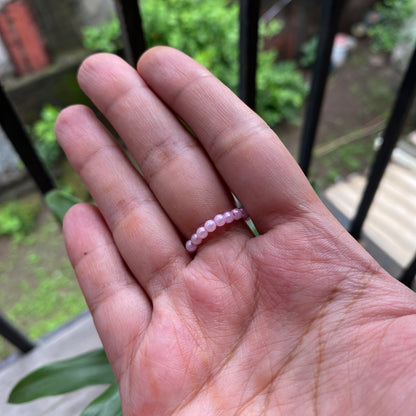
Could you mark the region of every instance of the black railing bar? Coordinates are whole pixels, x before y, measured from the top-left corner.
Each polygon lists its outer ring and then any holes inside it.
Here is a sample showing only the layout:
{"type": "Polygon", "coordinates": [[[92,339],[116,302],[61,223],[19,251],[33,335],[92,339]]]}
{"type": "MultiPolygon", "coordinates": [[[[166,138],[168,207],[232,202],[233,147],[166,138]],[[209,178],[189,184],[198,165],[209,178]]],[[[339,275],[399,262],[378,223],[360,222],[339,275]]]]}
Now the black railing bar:
{"type": "Polygon", "coordinates": [[[0,334],[21,351],[25,353],[33,349],[37,345],[31,341],[17,328],[5,317],[0,313],[0,334]]]}
{"type": "Polygon", "coordinates": [[[260,8],[260,0],[240,0],[240,22],[239,61],[239,96],[247,105],[253,109],[255,108],[256,90],[257,53],[258,41],[258,23],[260,8]]]}
{"type": "Polygon", "coordinates": [[[137,0],[115,0],[116,9],[120,22],[125,55],[126,59],[131,65],[135,67],[138,60],[141,55],[146,49],[146,44],[138,2],[137,0]]]}
{"type": "Polygon", "coordinates": [[[31,176],[42,194],[45,194],[55,188],[55,183],[39,158],[33,146],[29,136],[20,118],[14,108],[1,84],[0,85],[0,124],[31,176]]]}
{"type": "Polygon", "coordinates": [[[364,192],[354,219],[351,224],[349,231],[354,238],[359,239],[360,237],[363,225],[380,183],[389,162],[392,153],[396,145],[411,107],[416,91],[416,48],[415,48],[402,82],[383,136],[383,142],[377,154],[369,175],[366,188],[364,192]]]}
{"type": "Polygon", "coordinates": [[[301,143],[299,157],[299,164],[306,176],[308,174],[311,160],[312,152],[315,140],[325,89],[330,68],[330,61],[333,43],[339,24],[342,8],[344,2],[339,0],[325,0],[322,6],[321,20],[320,25],[320,33],[317,54],[310,93],[308,99],[304,122],[301,137],[301,143]]]}
{"type": "Polygon", "coordinates": [[[415,277],[416,273],[416,254],[414,258],[411,262],[407,268],[400,277],[399,280],[408,287],[410,288],[411,287],[415,277]]]}

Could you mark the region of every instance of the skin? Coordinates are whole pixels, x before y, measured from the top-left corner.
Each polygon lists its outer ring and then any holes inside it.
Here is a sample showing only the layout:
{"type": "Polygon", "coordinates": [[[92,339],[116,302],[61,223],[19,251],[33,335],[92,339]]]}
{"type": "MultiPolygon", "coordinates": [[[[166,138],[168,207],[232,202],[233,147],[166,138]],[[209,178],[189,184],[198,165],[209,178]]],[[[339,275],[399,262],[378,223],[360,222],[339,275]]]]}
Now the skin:
{"type": "Polygon", "coordinates": [[[72,105],[61,113],[56,124],[56,135],[68,158],[89,189],[97,205],[78,204],[65,216],[64,231],[68,253],[119,385],[124,416],[207,415],[413,415],[416,404],[416,364],[413,356],[416,346],[416,295],[390,276],[356,243],[323,206],[296,164],[272,130],[208,71],[177,50],[161,47],[148,50],[139,61],[137,71],[115,55],[101,54],[89,57],[79,69],[79,84],[116,130],[143,174],[143,178],[90,109],[72,105]],[[254,238],[242,220],[215,231],[200,247],[195,255],[188,254],[183,243],[205,220],[233,207],[231,192],[242,202],[261,235],[254,238]],[[195,135],[191,134],[178,119],[184,120],[195,135]]]}

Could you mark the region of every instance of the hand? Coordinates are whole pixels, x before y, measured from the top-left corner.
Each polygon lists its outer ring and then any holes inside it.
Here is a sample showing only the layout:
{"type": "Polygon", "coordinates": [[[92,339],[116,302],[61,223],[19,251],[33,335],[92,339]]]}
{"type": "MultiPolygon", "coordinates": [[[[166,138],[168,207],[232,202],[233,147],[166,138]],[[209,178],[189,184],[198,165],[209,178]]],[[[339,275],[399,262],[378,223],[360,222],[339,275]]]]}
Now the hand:
{"type": "Polygon", "coordinates": [[[68,158],[88,187],[98,207],[84,203],[71,208],[64,220],[64,231],[68,253],[118,382],[124,415],[187,415],[413,415],[416,404],[416,296],[379,267],[326,210],[281,142],[265,123],[204,68],[180,52],[160,46],[145,53],[139,62],[137,71],[116,56],[101,54],[87,58],[79,70],[79,84],[117,131],[140,168],[143,178],[89,108],[75,105],[64,110],[57,121],[56,134],[68,158]],[[242,202],[261,235],[255,238],[241,220],[216,230],[192,255],[185,250],[184,243],[204,221],[233,207],[231,192],[242,202]]]}

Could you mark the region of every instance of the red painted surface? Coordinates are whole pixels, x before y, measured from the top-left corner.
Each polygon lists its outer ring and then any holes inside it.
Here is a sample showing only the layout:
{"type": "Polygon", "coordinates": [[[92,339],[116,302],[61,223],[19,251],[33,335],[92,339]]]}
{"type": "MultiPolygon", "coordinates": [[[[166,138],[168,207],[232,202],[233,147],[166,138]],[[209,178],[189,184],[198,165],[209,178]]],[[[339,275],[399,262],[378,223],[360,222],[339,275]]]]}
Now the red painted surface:
{"type": "Polygon", "coordinates": [[[0,35],[7,48],[16,70],[17,74],[21,75],[35,72],[47,66],[50,61],[39,30],[28,5],[25,0],[12,0],[3,7],[0,11],[0,35]]]}

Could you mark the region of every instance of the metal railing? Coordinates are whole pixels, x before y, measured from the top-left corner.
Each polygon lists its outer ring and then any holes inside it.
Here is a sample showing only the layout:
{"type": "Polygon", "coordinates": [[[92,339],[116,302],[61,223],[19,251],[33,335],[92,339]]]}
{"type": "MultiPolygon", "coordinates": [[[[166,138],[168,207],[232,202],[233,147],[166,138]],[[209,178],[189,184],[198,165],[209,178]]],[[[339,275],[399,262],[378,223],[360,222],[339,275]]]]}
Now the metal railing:
{"type": "MultiPolygon", "coordinates": [[[[317,56],[301,137],[299,160],[300,165],[306,175],[308,174],[326,85],[329,73],[331,50],[341,15],[343,2],[338,0],[323,0],[319,42],[317,56]]],[[[368,182],[356,215],[352,222],[349,230],[356,239],[360,238],[362,229],[369,210],[406,119],[416,91],[416,48],[397,95],[395,104],[383,135],[384,141],[378,152],[369,176],[368,182]]],[[[255,106],[258,35],[258,24],[260,5],[260,0],[240,0],[240,75],[239,95],[251,108],[255,106]]],[[[0,85],[0,123],[42,194],[46,193],[55,187],[53,180],[34,151],[31,141],[22,123],[4,91],[0,85]]],[[[117,12],[120,19],[126,57],[130,64],[134,65],[146,48],[146,44],[137,0],[115,0],[117,12]]],[[[0,315],[0,333],[23,352],[29,351],[35,345],[5,318],[0,315]]],[[[398,279],[408,286],[412,284],[416,271],[416,256],[398,279]]]]}

